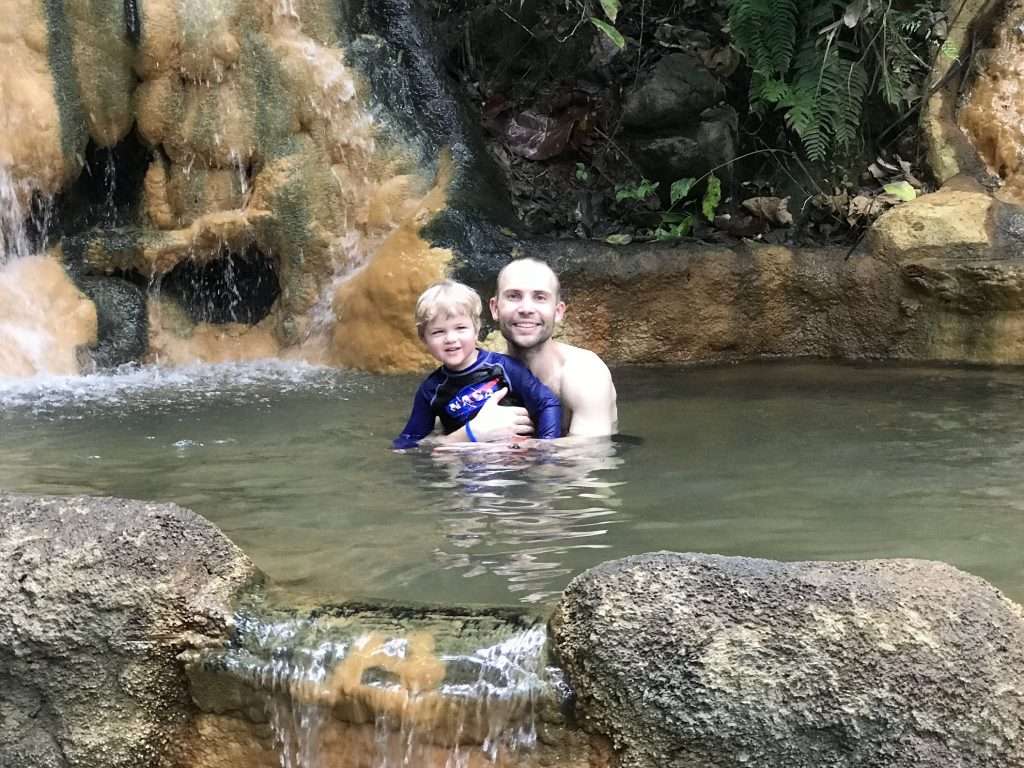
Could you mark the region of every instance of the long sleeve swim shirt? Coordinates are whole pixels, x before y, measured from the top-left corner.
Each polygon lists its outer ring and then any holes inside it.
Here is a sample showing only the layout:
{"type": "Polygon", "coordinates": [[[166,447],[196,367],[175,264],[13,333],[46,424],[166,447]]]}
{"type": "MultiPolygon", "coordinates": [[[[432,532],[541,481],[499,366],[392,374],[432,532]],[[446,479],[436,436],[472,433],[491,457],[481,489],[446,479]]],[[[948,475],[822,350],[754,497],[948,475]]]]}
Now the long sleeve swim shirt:
{"type": "Polygon", "coordinates": [[[548,439],[561,437],[561,407],[558,398],[520,362],[506,355],[479,349],[477,360],[468,369],[453,371],[444,366],[438,368],[423,381],[416,393],[410,417],[400,436],[393,441],[393,448],[401,449],[414,447],[434,430],[435,418],[439,418],[445,434],[450,434],[470,421],[494,392],[506,387],[510,391],[502,401],[502,405],[523,405],[534,422],[536,438],[548,439]]]}

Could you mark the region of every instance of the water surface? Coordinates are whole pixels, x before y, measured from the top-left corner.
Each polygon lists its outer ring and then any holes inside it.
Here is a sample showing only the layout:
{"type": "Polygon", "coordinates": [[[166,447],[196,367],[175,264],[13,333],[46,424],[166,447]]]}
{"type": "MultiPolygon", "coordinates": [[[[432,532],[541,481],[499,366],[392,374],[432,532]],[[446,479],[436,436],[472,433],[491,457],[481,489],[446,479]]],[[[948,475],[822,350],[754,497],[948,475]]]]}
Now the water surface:
{"type": "Polygon", "coordinates": [[[742,366],[720,369],[629,369],[616,371],[621,429],[635,439],[570,449],[394,453],[387,446],[405,420],[418,377],[378,377],[326,369],[269,364],[162,371],[148,368],[107,376],[0,382],[0,488],[31,493],[83,493],[175,501],[215,521],[281,587],[335,598],[371,597],[438,602],[550,602],[575,573],[609,558],[660,549],[769,557],[783,560],[906,557],[938,558],[987,578],[1019,601],[1024,593],[1024,372],[799,364],[742,366]]]}

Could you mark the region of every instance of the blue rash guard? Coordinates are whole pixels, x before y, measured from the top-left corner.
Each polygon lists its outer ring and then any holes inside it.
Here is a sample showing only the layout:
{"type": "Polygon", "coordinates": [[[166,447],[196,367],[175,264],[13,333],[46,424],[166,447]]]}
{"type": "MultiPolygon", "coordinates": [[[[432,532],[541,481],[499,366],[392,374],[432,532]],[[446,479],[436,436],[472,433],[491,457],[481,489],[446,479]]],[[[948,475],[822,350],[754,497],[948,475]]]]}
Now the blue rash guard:
{"type": "Polygon", "coordinates": [[[434,430],[435,417],[440,418],[444,434],[450,434],[470,421],[495,391],[507,387],[509,391],[501,405],[520,405],[526,408],[535,425],[535,436],[544,439],[561,437],[561,409],[559,399],[520,362],[505,355],[479,349],[477,360],[467,369],[453,372],[443,365],[429,375],[420,386],[415,396],[411,415],[400,436],[392,442],[395,449],[411,448],[434,430]]]}

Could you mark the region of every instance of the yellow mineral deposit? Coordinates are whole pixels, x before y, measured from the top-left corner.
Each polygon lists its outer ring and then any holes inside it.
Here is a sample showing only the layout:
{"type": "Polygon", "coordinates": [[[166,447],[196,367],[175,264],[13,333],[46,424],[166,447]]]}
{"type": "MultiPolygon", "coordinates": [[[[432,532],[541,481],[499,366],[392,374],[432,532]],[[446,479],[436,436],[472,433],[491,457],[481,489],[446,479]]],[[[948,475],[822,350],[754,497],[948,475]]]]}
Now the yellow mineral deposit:
{"type": "Polygon", "coordinates": [[[53,258],[38,256],[15,260],[0,268],[0,377],[21,377],[39,374],[72,375],[80,373],[76,352],[80,347],[94,345],[96,341],[97,321],[95,306],[73,284],[59,262],[53,258]]]}
{"type": "Polygon", "coordinates": [[[0,138],[0,167],[6,167],[15,179],[32,179],[34,188],[46,193],[57,192],[68,175],[62,150],[60,118],[54,93],[53,76],[49,68],[47,31],[43,4],[33,0],[0,0],[0,63],[0,138]]]}
{"type": "Polygon", "coordinates": [[[247,361],[277,357],[280,347],[267,323],[254,326],[230,323],[224,324],[193,323],[174,300],[151,298],[148,306],[149,338],[150,347],[147,362],[160,365],[179,366],[201,363],[218,363],[247,361]]]}
{"type": "MultiPolygon", "coordinates": [[[[412,314],[418,295],[430,284],[444,277],[452,258],[450,250],[431,247],[418,233],[424,224],[445,205],[447,188],[451,175],[450,159],[442,157],[441,168],[434,186],[398,223],[377,247],[370,262],[340,282],[334,295],[333,308],[336,319],[330,360],[333,364],[382,372],[395,372],[422,369],[433,365],[415,331],[412,314]]],[[[404,205],[394,201],[391,190],[385,186],[382,199],[370,203],[368,216],[379,216],[381,209],[402,209],[404,205]]]]}
{"type": "Polygon", "coordinates": [[[967,102],[959,114],[960,124],[973,141],[992,171],[1004,179],[1006,183],[998,195],[1013,202],[1024,203],[1024,40],[1019,31],[1024,19],[1024,12],[1016,10],[1017,17],[999,25],[992,48],[984,53],[985,62],[973,86],[967,102]]]}

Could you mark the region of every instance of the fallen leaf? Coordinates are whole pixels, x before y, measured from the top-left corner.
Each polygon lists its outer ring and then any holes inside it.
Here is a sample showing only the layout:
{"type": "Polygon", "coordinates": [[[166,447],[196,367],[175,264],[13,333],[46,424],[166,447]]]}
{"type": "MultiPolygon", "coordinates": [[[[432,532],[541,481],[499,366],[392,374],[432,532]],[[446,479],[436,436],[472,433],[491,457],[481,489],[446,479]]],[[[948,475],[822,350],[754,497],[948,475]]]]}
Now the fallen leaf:
{"type": "Polygon", "coordinates": [[[765,196],[760,196],[743,200],[742,205],[745,209],[777,226],[790,226],[793,222],[793,216],[788,210],[789,197],[784,198],[765,196]]]}
{"type": "Polygon", "coordinates": [[[905,202],[914,200],[917,196],[917,191],[908,181],[897,181],[883,186],[885,193],[905,202]]]}

